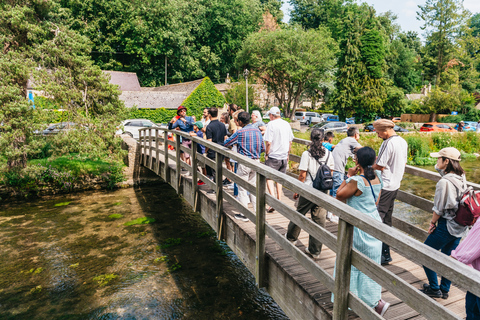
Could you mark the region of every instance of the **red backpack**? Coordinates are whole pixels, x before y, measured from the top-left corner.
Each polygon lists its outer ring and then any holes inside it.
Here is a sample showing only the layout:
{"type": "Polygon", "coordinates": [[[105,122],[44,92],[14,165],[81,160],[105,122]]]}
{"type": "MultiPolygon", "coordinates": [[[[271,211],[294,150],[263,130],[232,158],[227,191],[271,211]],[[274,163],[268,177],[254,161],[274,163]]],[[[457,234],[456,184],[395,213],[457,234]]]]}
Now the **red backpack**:
{"type": "MultiPolygon", "coordinates": [[[[472,187],[468,187],[461,195],[459,202],[458,209],[456,213],[456,217],[454,219],[457,223],[463,226],[472,226],[480,215],[480,191],[475,191],[472,187]]],[[[449,181],[459,190],[463,190],[457,181],[444,177],[449,181]]]]}

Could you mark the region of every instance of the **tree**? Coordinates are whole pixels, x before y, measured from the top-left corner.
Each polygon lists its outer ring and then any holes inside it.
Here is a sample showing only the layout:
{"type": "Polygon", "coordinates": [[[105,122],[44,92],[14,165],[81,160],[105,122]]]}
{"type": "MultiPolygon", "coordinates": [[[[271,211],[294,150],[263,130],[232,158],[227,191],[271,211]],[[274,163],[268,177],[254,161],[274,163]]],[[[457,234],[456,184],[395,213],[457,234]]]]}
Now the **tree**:
{"type": "MultiPolygon", "coordinates": [[[[247,35],[258,30],[265,9],[259,0],[201,0],[197,1],[167,0],[163,1],[147,0],[140,3],[123,0],[61,0],[62,6],[69,9],[72,13],[73,18],[70,24],[73,29],[88,37],[93,43],[92,55],[96,64],[105,70],[137,72],[142,86],[158,86],[163,84],[165,77],[165,59],[167,59],[167,74],[169,83],[174,83],[198,79],[207,76],[215,80],[229,73],[233,74],[235,57],[247,35]]],[[[269,0],[265,5],[275,14],[275,4],[278,0],[269,0]]]]}
{"type": "Polygon", "coordinates": [[[364,3],[362,6],[351,6],[345,17],[344,29],[342,30],[343,38],[340,45],[341,52],[338,67],[336,89],[330,103],[334,110],[342,117],[349,117],[353,115],[360,119],[366,120],[372,118],[378,113],[382,112],[382,108],[387,97],[385,80],[383,76],[385,53],[383,38],[379,31],[380,25],[376,19],[373,9],[364,3]]]}
{"type": "Polygon", "coordinates": [[[336,60],[337,44],[331,37],[329,32],[324,28],[306,31],[299,28],[290,28],[271,31],[264,31],[250,35],[246,40],[241,50],[237,56],[237,67],[242,69],[247,68],[252,70],[254,76],[258,77],[274,93],[287,117],[292,117],[306,87],[320,87],[321,82],[333,77],[336,60]]]}
{"type": "Polygon", "coordinates": [[[413,91],[415,87],[421,84],[421,66],[418,60],[417,55],[414,49],[409,48],[401,37],[400,37],[393,40],[390,44],[389,53],[386,59],[388,67],[387,73],[389,78],[392,80],[394,85],[404,90],[408,93],[413,91]]]}
{"type": "Polygon", "coordinates": [[[120,146],[119,140],[115,136],[115,128],[123,115],[124,105],[118,98],[119,93],[115,86],[109,84],[108,79],[90,59],[90,44],[87,38],[81,36],[62,25],[65,12],[61,10],[56,2],[47,0],[40,3],[32,0],[23,0],[0,4],[0,39],[4,52],[0,59],[0,119],[3,123],[3,131],[0,137],[0,152],[7,160],[8,170],[20,170],[27,165],[27,159],[35,152],[40,143],[34,136],[34,129],[41,127],[36,121],[42,118],[45,111],[32,108],[32,104],[26,99],[27,81],[32,80],[36,90],[43,90],[43,95],[54,101],[51,105],[58,105],[67,110],[68,120],[83,125],[77,130],[72,130],[71,134],[59,135],[50,141],[59,152],[84,152],[93,156],[99,153],[113,155],[120,146]]]}
{"type": "Polygon", "coordinates": [[[455,39],[459,36],[462,25],[465,25],[467,14],[463,7],[463,1],[459,0],[426,0],[425,6],[418,5],[420,11],[417,12],[417,19],[422,20],[424,24],[421,28],[425,30],[426,42],[426,50],[424,60],[427,74],[431,79],[435,78],[436,84],[441,85],[441,74],[446,64],[450,60],[454,45],[455,39]]]}
{"type": "Polygon", "coordinates": [[[290,20],[293,23],[301,25],[305,29],[316,29],[321,26],[328,27],[331,32],[334,39],[338,40],[342,27],[343,21],[344,5],[353,2],[350,0],[291,0],[289,1],[293,8],[290,20]]]}

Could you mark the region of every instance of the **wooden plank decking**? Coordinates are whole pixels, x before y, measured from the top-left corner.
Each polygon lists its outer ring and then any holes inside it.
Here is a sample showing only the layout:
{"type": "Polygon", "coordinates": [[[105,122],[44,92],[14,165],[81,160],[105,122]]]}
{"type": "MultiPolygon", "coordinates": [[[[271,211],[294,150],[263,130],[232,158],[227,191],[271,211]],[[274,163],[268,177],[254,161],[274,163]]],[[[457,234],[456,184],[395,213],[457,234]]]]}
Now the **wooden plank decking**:
{"type": "MultiPolygon", "coordinates": [[[[286,271],[330,314],[333,310],[333,305],[331,301],[331,293],[317,280],[302,267],[293,257],[289,255],[272,240],[267,237],[266,242],[266,252],[286,271]]],[[[419,288],[427,281],[423,267],[393,251],[392,253],[393,263],[385,267],[409,283],[419,288]]],[[[425,319],[414,310],[386,290],[382,290],[382,298],[392,304],[384,317],[391,320],[420,319],[425,319]]],[[[449,298],[436,300],[460,316],[465,317],[465,292],[452,285],[449,298]]],[[[336,254],[324,245],[318,263],[329,273],[333,276],[336,254]]],[[[266,221],[282,234],[286,233],[289,220],[276,211],[267,214],[266,221]]],[[[251,222],[245,222],[233,218],[233,221],[255,240],[255,225],[251,222]]],[[[282,202],[294,208],[296,203],[292,199],[293,193],[285,188],[283,190],[282,202]]],[[[308,234],[302,230],[296,246],[302,250],[308,245],[308,234]]],[[[232,216],[237,212],[225,199],[224,208],[225,214],[232,216]]],[[[336,234],[338,225],[327,220],[326,230],[336,234]]],[[[354,313],[350,312],[349,319],[360,319],[354,313]]],[[[206,192],[209,187],[202,187],[201,192],[206,192]]],[[[233,190],[223,189],[233,196],[233,190]]],[[[211,199],[215,199],[215,195],[207,194],[211,199]]],[[[250,204],[249,209],[253,210],[250,204]]]]}

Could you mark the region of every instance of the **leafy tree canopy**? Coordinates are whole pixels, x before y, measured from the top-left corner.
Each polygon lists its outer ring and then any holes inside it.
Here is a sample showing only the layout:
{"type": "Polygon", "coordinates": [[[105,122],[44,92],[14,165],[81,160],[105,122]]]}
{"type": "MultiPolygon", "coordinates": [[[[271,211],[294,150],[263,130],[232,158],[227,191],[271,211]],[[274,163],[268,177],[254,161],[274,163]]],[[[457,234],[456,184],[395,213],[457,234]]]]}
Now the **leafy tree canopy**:
{"type": "Polygon", "coordinates": [[[320,88],[322,81],[333,78],[336,61],[337,45],[325,28],[306,31],[300,28],[288,28],[251,34],[246,40],[241,51],[237,54],[237,67],[242,68],[248,68],[274,93],[284,110],[286,116],[291,117],[294,113],[302,94],[307,87],[320,88]]]}

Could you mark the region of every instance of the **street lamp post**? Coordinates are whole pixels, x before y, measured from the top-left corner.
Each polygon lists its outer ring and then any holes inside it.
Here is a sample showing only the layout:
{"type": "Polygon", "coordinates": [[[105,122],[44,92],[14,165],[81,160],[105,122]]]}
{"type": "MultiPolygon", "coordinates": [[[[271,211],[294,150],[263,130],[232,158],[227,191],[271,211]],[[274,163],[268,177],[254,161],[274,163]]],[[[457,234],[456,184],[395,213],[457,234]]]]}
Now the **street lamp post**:
{"type": "Polygon", "coordinates": [[[249,112],[248,99],[248,76],[249,72],[248,69],[245,69],[243,74],[245,78],[246,84],[246,111],[249,112]]]}

